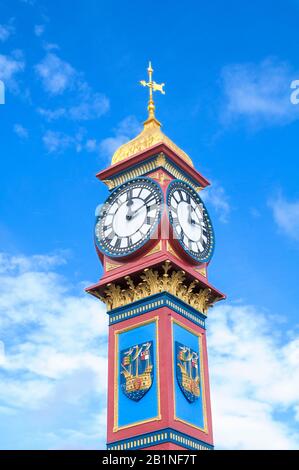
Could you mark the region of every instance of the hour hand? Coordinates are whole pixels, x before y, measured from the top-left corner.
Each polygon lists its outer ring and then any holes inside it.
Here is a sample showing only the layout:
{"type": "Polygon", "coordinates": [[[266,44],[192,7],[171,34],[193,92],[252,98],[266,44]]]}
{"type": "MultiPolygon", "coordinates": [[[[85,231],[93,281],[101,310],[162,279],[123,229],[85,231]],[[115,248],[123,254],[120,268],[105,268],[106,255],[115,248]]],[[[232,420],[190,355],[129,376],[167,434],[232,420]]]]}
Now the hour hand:
{"type": "Polygon", "coordinates": [[[190,204],[189,207],[188,221],[191,225],[195,225],[200,226],[200,225],[192,216],[192,212],[194,215],[195,211],[194,209],[190,204]]]}
{"type": "Polygon", "coordinates": [[[128,210],[126,216],[126,220],[128,220],[128,221],[132,219],[133,216],[134,218],[135,212],[132,211],[131,206],[133,204],[128,204],[127,202],[128,210]]]}
{"type": "Polygon", "coordinates": [[[133,206],[132,193],[132,189],[131,187],[128,193],[128,198],[126,206],[128,207],[128,211],[126,215],[126,219],[129,220],[131,220],[134,214],[131,208],[132,204],[133,206]]]}

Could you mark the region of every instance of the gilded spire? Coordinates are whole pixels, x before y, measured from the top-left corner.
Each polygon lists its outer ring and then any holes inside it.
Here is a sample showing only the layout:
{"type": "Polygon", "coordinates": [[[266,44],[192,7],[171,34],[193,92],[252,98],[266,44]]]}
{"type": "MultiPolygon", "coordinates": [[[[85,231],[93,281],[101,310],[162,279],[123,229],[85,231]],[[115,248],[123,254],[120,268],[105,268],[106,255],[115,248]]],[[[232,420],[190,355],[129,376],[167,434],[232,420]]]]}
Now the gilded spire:
{"type": "Polygon", "coordinates": [[[133,139],[119,147],[115,152],[112,158],[112,163],[115,164],[132,157],[136,154],[142,152],[159,144],[163,143],[171,149],[191,166],[194,166],[189,156],[172,141],[162,132],[160,123],[155,116],[155,106],[153,98],[153,92],[158,91],[163,94],[165,94],[164,88],[165,83],[158,84],[153,79],[153,69],[150,61],[147,69],[148,75],[148,81],[142,80],[139,83],[143,86],[149,88],[148,117],[144,124],[143,130],[133,139]]]}
{"type": "Polygon", "coordinates": [[[148,82],[144,81],[146,80],[142,80],[141,79],[140,84],[145,87],[147,86],[149,88],[149,92],[148,113],[148,118],[146,122],[148,122],[152,120],[156,120],[155,115],[155,106],[153,98],[153,91],[159,91],[163,94],[165,94],[165,92],[163,88],[165,84],[165,83],[158,84],[154,81],[153,80],[153,70],[152,66],[150,61],[147,69],[148,75],[148,82]]]}

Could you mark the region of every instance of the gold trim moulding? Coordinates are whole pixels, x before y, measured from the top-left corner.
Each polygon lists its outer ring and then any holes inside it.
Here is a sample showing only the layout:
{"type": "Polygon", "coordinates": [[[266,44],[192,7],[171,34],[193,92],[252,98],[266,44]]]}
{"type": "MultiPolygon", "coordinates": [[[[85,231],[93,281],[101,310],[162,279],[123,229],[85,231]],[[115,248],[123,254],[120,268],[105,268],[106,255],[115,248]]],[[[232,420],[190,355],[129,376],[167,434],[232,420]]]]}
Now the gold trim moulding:
{"type": "Polygon", "coordinates": [[[129,169],[117,176],[109,179],[102,180],[107,186],[109,190],[111,190],[124,183],[134,178],[140,177],[145,175],[161,167],[166,170],[173,178],[182,180],[190,184],[194,190],[198,192],[203,188],[197,184],[182,171],[181,171],[174,165],[171,162],[165,155],[162,151],[155,158],[149,157],[150,159],[148,162],[137,165],[133,169],[129,169]]]}

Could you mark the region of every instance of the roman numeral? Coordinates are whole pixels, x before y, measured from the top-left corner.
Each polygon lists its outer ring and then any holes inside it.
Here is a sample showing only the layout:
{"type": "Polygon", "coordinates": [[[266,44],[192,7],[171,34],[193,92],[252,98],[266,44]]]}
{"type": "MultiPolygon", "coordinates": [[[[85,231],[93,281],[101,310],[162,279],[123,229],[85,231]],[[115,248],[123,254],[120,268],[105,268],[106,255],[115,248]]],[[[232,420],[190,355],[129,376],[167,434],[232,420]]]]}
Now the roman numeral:
{"type": "Polygon", "coordinates": [[[112,229],[112,224],[108,224],[110,225],[106,225],[103,227],[103,231],[105,232],[110,229],[112,229]]]}
{"type": "Polygon", "coordinates": [[[181,202],[183,200],[184,202],[184,197],[182,192],[179,188],[178,190],[179,195],[181,202]]]}
{"type": "Polygon", "coordinates": [[[174,194],[173,192],[173,196],[176,202],[179,203],[180,202],[180,198],[178,199],[177,200],[176,194],[177,190],[174,194]]]}
{"type": "Polygon", "coordinates": [[[121,244],[121,240],[122,239],[118,238],[115,244],[114,248],[119,249],[121,244]]]}
{"type": "Polygon", "coordinates": [[[113,229],[112,228],[111,226],[111,232],[109,232],[109,233],[105,238],[111,241],[116,235],[113,229]]]}
{"type": "Polygon", "coordinates": [[[154,205],[147,205],[146,207],[147,213],[156,208],[157,206],[156,202],[154,205]]]}
{"type": "Polygon", "coordinates": [[[147,216],[146,220],[146,224],[151,225],[154,223],[155,219],[155,218],[147,216]]]}

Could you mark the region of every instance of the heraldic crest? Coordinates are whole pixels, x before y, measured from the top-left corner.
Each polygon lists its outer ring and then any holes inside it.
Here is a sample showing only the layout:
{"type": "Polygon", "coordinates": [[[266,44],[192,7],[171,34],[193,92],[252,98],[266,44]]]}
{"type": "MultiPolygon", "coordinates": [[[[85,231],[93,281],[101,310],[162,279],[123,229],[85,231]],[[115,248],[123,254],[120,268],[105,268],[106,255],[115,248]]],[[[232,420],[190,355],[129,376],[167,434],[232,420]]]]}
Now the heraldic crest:
{"type": "Polygon", "coordinates": [[[181,389],[184,395],[189,402],[192,403],[199,398],[200,394],[200,387],[199,364],[199,357],[198,353],[194,351],[190,348],[185,346],[178,342],[175,343],[176,367],[176,373],[178,382],[181,389]]]}
{"type": "Polygon", "coordinates": [[[153,382],[153,341],[147,342],[135,345],[126,350],[121,351],[120,356],[121,365],[120,378],[120,384],[123,392],[130,400],[139,401],[146,394],[151,387],[153,382]]]}

